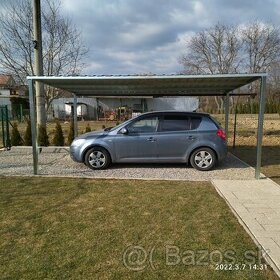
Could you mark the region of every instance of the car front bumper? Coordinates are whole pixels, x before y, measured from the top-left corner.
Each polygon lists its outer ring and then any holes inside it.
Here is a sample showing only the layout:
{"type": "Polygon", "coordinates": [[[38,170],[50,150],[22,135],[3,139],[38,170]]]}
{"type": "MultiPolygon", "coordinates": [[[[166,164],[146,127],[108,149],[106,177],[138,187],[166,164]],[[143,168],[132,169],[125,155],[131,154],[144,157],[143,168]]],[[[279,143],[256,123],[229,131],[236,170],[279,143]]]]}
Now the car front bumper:
{"type": "Polygon", "coordinates": [[[80,147],[71,145],[70,148],[70,155],[71,159],[77,162],[83,162],[83,160],[81,156],[80,149],[80,147]]]}

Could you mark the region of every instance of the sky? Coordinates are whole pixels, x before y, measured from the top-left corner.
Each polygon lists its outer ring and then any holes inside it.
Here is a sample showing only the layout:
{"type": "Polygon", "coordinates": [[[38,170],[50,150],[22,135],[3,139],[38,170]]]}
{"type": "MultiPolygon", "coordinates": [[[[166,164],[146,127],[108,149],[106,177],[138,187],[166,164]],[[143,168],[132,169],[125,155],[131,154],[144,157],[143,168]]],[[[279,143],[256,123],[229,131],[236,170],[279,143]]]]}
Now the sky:
{"type": "MultiPolygon", "coordinates": [[[[91,75],[126,74],[145,74],[149,73],[160,74],[174,74],[182,71],[182,67],[177,60],[186,51],[186,42],[194,33],[210,27],[219,22],[226,24],[242,24],[257,20],[273,23],[280,26],[280,0],[274,0],[152,0],[62,0],[62,11],[65,16],[69,17],[81,32],[84,43],[89,49],[83,74],[91,75]]],[[[14,0],[0,0],[2,2],[14,0]]]]}

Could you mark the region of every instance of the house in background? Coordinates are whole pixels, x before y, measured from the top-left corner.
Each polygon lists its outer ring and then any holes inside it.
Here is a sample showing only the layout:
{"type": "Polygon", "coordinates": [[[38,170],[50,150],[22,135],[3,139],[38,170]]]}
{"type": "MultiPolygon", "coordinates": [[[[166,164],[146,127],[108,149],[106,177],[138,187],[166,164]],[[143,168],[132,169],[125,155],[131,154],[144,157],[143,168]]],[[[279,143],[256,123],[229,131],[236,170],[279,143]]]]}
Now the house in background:
{"type": "Polygon", "coordinates": [[[11,111],[11,103],[10,96],[16,94],[16,85],[15,81],[11,75],[8,75],[0,74],[0,106],[8,105],[8,110],[11,111]]]}
{"type": "MultiPolygon", "coordinates": [[[[199,99],[195,97],[188,97],[144,98],[106,98],[84,97],[79,97],[77,100],[77,113],[78,119],[93,120],[120,120],[122,121],[130,118],[140,113],[151,111],[169,110],[188,111],[194,111],[198,109],[199,103],[199,99]]],[[[65,97],[61,97],[53,100],[51,106],[51,111],[48,115],[48,119],[55,118],[62,120],[68,120],[71,118],[73,110],[73,97],[69,97],[66,95],[65,97]]]]}
{"type": "MultiPolygon", "coordinates": [[[[50,109],[48,113],[48,119],[50,120],[54,118],[61,120],[68,120],[72,117],[73,103],[73,97],[68,97],[68,94],[63,94],[64,96],[53,100],[51,104],[50,109]]],[[[98,118],[97,111],[97,103],[96,98],[85,98],[81,97],[83,98],[77,98],[77,115],[78,119],[96,120],[98,118]]]]}

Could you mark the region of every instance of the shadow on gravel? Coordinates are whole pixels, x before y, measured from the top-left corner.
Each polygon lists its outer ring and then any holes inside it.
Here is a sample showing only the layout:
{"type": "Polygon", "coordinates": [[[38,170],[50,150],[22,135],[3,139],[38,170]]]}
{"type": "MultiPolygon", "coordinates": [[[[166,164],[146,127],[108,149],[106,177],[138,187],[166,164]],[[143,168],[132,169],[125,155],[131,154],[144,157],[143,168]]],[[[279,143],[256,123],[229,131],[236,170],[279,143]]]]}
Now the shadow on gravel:
{"type": "MultiPolygon", "coordinates": [[[[239,158],[247,163],[252,166],[255,166],[256,162],[256,147],[254,146],[236,146],[236,148],[234,149],[230,148],[230,152],[235,155],[239,158]]],[[[263,146],[262,149],[262,166],[275,165],[280,165],[280,146],[263,146]]]]}
{"type": "MultiPolygon", "coordinates": [[[[156,169],[165,168],[176,168],[181,169],[183,168],[192,169],[192,167],[190,164],[182,163],[131,163],[115,163],[110,166],[110,169],[118,169],[125,168],[130,169],[137,168],[141,169],[142,167],[143,169],[150,168],[156,169]]],[[[248,168],[248,166],[246,165],[241,161],[239,159],[229,155],[225,160],[217,164],[217,166],[213,169],[216,170],[225,170],[235,168],[248,168]]]]}

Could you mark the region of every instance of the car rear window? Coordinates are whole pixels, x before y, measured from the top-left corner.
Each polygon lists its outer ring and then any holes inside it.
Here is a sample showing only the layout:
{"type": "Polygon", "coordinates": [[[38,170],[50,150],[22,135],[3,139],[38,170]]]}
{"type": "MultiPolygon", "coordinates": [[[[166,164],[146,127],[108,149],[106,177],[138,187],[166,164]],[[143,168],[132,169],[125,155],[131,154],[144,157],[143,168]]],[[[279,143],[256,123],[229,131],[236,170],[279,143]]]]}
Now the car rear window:
{"type": "Polygon", "coordinates": [[[193,130],[198,128],[201,122],[201,117],[190,117],[190,129],[193,130]]]}
{"type": "Polygon", "coordinates": [[[221,125],[213,116],[209,116],[209,119],[215,124],[218,129],[219,127],[220,129],[221,125]]]}

